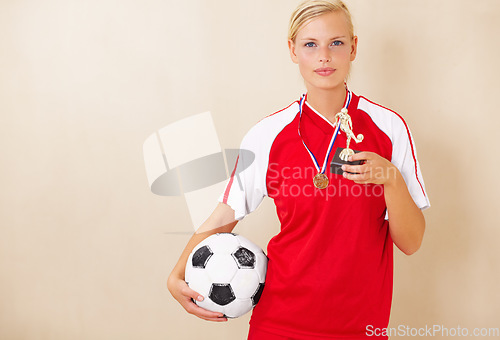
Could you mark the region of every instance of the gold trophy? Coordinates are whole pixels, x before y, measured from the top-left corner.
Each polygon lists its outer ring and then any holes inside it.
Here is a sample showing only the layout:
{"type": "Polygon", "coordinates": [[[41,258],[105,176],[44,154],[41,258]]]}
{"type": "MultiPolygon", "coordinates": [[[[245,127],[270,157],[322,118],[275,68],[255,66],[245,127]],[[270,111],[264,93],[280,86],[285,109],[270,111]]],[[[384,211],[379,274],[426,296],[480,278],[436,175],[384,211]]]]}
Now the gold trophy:
{"type": "Polygon", "coordinates": [[[340,157],[343,161],[347,162],[349,157],[354,154],[353,150],[349,148],[351,139],[353,139],[357,143],[361,143],[364,137],[361,133],[355,136],[352,130],[352,121],[347,109],[342,107],[341,112],[337,113],[336,117],[340,125],[340,129],[345,132],[347,137],[346,148],[341,151],[340,157]]]}

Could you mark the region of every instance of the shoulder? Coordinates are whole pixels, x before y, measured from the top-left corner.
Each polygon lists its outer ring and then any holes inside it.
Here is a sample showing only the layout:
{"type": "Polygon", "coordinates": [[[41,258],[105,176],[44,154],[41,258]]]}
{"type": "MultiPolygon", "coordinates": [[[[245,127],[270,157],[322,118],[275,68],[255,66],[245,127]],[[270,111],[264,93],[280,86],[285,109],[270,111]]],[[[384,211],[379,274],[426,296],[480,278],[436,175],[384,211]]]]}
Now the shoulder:
{"type": "Polygon", "coordinates": [[[387,134],[390,139],[394,142],[394,138],[398,135],[403,132],[409,134],[409,130],[406,122],[400,114],[393,110],[372,101],[363,96],[359,96],[359,100],[357,108],[362,111],[369,115],[373,121],[383,132],[387,134]]]}
{"type": "Polygon", "coordinates": [[[299,112],[299,106],[298,101],[294,101],[285,107],[273,113],[268,115],[261,119],[254,125],[249,130],[244,137],[242,144],[247,147],[254,145],[259,145],[268,144],[273,141],[276,136],[284,129],[284,127],[291,123],[299,112]]]}

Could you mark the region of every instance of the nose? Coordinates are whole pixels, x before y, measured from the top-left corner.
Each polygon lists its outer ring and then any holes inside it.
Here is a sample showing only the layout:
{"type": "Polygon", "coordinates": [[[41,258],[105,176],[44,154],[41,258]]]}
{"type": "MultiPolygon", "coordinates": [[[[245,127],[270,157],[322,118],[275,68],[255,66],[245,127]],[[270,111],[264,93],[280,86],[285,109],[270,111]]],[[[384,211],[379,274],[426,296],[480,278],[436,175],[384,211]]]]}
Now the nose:
{"type": "Polygon", "coordinates": [[[330,52],[328,48],[323,47],[323,48],[320,49],[319,54],[319,61],[322,62],[329,62],[331,61],[331,57],[330,52]]]}

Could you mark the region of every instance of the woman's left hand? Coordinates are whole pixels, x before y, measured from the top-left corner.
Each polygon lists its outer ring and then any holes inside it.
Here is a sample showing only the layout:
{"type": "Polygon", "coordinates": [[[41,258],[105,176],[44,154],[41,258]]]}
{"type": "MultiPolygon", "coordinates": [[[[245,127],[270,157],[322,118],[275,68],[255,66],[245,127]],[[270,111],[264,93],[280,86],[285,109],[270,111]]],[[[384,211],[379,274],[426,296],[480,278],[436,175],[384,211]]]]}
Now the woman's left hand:
{"type": "Polygon", "coordinates": [[[399,174],[400,176],[399,170],[388,160],[373,152],[359,152],[349,157],[349,161],[365,161],[360,165],[350,165],[346,164],[342,165],[343,175],[345,178],[353,181],[359,184],[366,184],[370,183],[375,184],[390,184],[395,182],[399,174]]]}

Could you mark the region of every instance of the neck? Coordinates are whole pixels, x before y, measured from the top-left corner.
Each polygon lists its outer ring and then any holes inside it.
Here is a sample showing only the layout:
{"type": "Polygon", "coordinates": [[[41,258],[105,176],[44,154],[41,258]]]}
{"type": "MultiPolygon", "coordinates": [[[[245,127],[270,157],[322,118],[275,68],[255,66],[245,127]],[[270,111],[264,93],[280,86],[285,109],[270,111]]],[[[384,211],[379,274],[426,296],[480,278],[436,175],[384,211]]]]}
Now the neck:
{"type": "Polygon", "coordinates": [[[307,102],[316,110],[326,118],[333,122],[334,122],[336,114],[343,108],[346,96],[346,89],[343,85],[338,88],[326,90],[320,89],[316,89],[308,90],[307,95],[307,102]]]}

